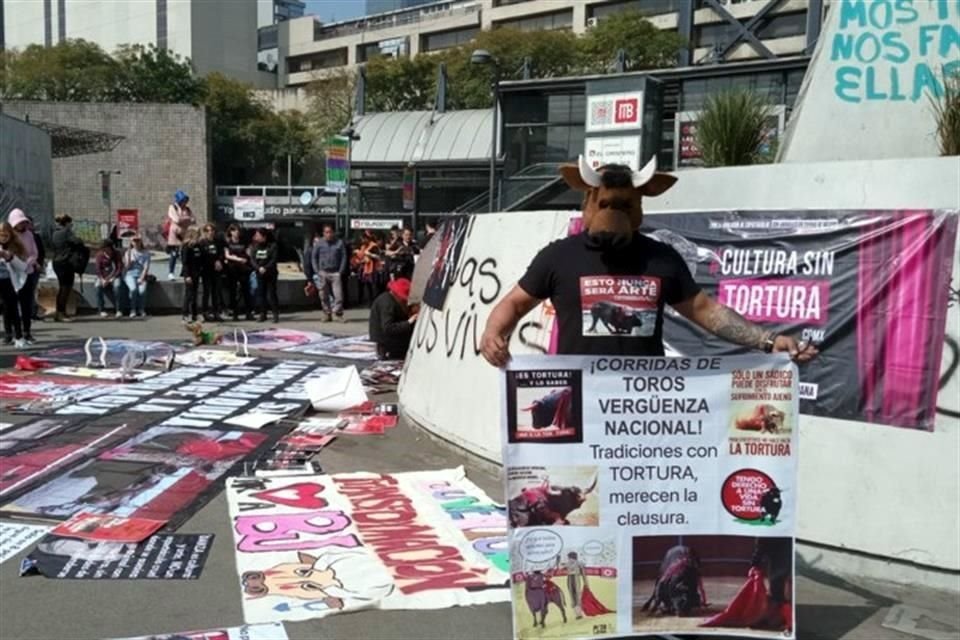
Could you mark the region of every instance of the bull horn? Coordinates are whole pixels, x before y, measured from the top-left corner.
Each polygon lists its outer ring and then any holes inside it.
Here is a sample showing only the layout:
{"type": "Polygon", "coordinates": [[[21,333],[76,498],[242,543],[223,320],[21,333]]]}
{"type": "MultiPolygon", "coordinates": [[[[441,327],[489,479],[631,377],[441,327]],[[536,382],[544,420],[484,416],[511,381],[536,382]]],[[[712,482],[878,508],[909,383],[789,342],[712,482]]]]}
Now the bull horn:
{"type": "Polygon", "coordinates": [[[640,188],[652,179],[657,170],[657,159],[655,154],[648,163],[639,171],[634,171],[632,174],[632,184],[634,188],[640,188]]]}
{"type": "Polygon", "coordinates": [[[584,495],[587,495],[593,491],[596,487],[598,479],[598,475],[595,475],[593,482],[590,486],[584,493],[584,495]]]}
{"type": "Polygon", "coordinates": [[[589,186],[595,188],[601,186],[601,175],[591,167],[582,154],[578,158],[579,172],[582,180],[589,186]]]}

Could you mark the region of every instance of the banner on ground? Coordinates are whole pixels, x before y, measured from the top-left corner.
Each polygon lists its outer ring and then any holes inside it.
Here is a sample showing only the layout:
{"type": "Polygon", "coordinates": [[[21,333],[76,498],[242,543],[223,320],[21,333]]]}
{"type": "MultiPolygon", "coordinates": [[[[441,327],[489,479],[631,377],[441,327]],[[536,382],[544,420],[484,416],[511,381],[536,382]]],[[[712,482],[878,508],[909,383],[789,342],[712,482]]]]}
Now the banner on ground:
{"type": "Polygon", "coordinates": [[[798,399],[797,368],[785,357],[770,356],[655,358],[529,356],[515,358],[504,375],[503,418],[515,637],[569,638],[654,634],[742,634],[774,638],[793,638],[793,595],[798,399]]]}
{"type": "Polygon", "coordinates": [[[0,521],[0,563],[13,556],[43,537],[50,531],[51,527],[46,525],[37,525],[0,521]]]}
{"type": "Polygon", "coordinates": [[[377,360],[376,344],[370,340],[368,335],[350,337],[334,338],[323,341],[285,349],[283,351],[295,352],[306,355],[332,357],[353,360],[377,360]]]}
{"type": "MultiPolygon", "coordinates": [[[[806,414],[933,430],[957,226],[957,211],[722,211],[647,216],[643,232],[674,247],[681,254],[701,288],[763,327],[792,334],[819,347],[821,354],[800,372],[801,411],[806,414]]],[[[740,349],[697,329],[670,311],[663,332],[669,355],[729,355],[740,349]]]]}
{"type": "Polygon", "coordinates": [[[156,535],[139,544],[130,544],[114,542],[93,542],[50,534],[42,539],[21,564],[21,576],[39,574],[48,578],[73,579],[196,579],[200,576],[214,538],[213,534],[190,535],[176,534],[172,535],[162,534],[156,535]]]}
{"type": "Polygon", "coordinates": [[[273,476],[229,479],[227,490],[243,598],[244,619],[248,623],[318,618],[338,612],[369,608],[394,609],[436,609],[509,600],[504,512],[458,470],[386,474],[356,473],[319,476],[273,476]]]}
{"type": "Polygon", "coordinates": [[[245,625],[238,627],[222,628],[199,631],[154,634],[149,636],[142,636],[117,640],[289,640],[282,623],[273,624],[245,625]]]}

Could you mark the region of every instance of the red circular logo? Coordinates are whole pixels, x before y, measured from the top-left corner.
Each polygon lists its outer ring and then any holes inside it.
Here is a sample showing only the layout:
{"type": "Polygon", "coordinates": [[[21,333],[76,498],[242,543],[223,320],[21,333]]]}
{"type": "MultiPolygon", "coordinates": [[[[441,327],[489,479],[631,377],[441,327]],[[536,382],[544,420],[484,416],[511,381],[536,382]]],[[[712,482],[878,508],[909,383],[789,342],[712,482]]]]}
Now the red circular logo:
{"type": "Polygon", "coordinates": [[[725,509],[736,518],[744,520],[758,520],[762,518],[761,499],[767,491],[777,486],[772,478],[763,472],[755,469],[741,469],[729,475],[722,485],[721,498],[725,509]]]}

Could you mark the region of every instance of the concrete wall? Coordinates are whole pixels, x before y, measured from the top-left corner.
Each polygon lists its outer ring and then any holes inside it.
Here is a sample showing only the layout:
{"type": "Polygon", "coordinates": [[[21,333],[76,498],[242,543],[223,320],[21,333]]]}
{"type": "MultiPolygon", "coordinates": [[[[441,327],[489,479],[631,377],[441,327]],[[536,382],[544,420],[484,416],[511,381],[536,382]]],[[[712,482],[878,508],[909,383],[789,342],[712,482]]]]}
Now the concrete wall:
{"type": "Polygon", "coordinates": [[[825,22],[819,45],[806,75],[780,151],[780,162],[803,162],[873,158],[907,158],[936,156],[938,151],[931,94],[941,89],[942,73],[960,73],[960,3],[949,1],[866,2],[859,0],[835,0],[825,22]]]}
{"type": "Polygon", "coordinates": [[[44,131],[19,120],[0,113],[0,219],[5,219],[11,209],[20,208],[32,217],[39,228],[48,227],[53,221],[53,175],[50,138],[44,131]]]}
{"type": "MultiPolygon", "coordinates": [[[[955,506],[960,502],[960,420],[942,414],[933,433],[807,416],[801,425],[799,537],[812,542],[956,572],[960,570],[960,516],[955,506]]],[[[419,425],[477,455],[498,463],[500,459],[499,373],[473,352],[496,298],[503,295],[515,283],[538,248],[565,233],[569,211],[477,215],[464,249],[464,265],[442,312],[427,310],[421,314],[400,392],[401,408],[419,425]]],[[[685,172],[676,186],[663,197],[645,202],[649,214],[726,208],[753,209],[960,208],[960,158],[913,160],[907,172],[899,161],[772,165],[685,172]]],[[[547,345],[549,320],[540,308],[525,319],[511,341],[514,354],[532,353],[547,345]]],[[[938,407],[956,412],[960,407],[960,381],[956,374],[939,393],[938,407]]],[[[954,342],[960,340],[960,309],[954,304],[948,320],[948,334],[954,342]]],[[[892,569],[882,577],[905,580],[903,565],[886,565],[892,569]]],[[[954,282],[960,277],[960,260],[954,264],[954,282]]],[[[948,577],[946,583],[956,589],[956,577],[948,577]]],[[[943,369],[954,356],[948,348],[943,369]]]]}
{"type": "Polygon", "coordinates": [[[256,0],[195,0],[190,4],[191,26],[191,50],[194,69],[200,76],[215,70],[242,81],[257,85],[262,81],[257,69],[257,11],[256,0]]]}
{"type": "Polygon", "coordinates": [[[107,221],[107,210],[101,199],[98,170],[120,170],[123,174],[112,176],[112,209],[139,209],[141,229],[160,226],[175,189],[183,189],[190,195],[193,211],[202,220],[208,216],[211,175],[208,155],[206,116],[203,108],[175,104],[6,102],[4,112],[21,119],[28,115],[33,120],[125,136],[113,151],[57,159],[53,161],[54,194],[57,205],[56,213],[69,213],[75,220],[75,227],[83,233],[107,221]]]}

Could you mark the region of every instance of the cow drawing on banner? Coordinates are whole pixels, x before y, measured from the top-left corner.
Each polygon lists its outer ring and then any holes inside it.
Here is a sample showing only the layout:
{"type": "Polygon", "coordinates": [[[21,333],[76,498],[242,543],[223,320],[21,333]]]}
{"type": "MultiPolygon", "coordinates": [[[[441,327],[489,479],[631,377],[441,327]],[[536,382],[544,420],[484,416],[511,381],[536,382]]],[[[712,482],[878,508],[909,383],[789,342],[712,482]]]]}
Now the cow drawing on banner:
{"type": "Polygon", "coordinates": [[[392,593],[394,586],[392,580],[381,563],[362,548],[328,547],[314,555],[304,552],[297,552],[296,561],[277,564],[264,571],[247,571],[240,576],[244,593],[252,600],[272,595],[308,601],[300,605],[288,602],[280,602],[273,606],[274,611],[285,612],[299,606],[315,612],[326,610],[353,610],[373,606],[392,593]]]}

